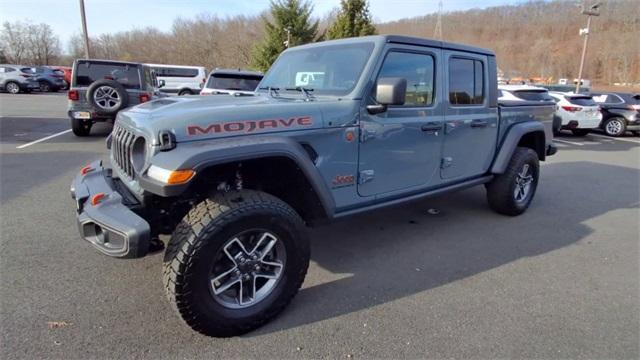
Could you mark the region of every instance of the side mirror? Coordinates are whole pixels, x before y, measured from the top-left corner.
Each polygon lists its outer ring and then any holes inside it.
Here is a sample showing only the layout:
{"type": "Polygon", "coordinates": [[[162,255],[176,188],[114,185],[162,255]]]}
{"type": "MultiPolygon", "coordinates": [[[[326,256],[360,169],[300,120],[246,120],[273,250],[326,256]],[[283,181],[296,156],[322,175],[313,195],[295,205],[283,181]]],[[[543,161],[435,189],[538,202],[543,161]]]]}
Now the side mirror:
{"type": "Polygon", "coordinates": [[[405,103],[407,80],[403,78],[391,77],[383,78],[378,79],[376,87],[376,100],[377,104],[367,106],[367,110],[372,114],[381,113],[387,110],[387,105],[402,105],[405,103]]]}
{"type": "Polygon", "coordinates": [[[158,88],[160,88],[164,87],[166,83],[165,84],[165,80],[158,80],[158,88]]]}

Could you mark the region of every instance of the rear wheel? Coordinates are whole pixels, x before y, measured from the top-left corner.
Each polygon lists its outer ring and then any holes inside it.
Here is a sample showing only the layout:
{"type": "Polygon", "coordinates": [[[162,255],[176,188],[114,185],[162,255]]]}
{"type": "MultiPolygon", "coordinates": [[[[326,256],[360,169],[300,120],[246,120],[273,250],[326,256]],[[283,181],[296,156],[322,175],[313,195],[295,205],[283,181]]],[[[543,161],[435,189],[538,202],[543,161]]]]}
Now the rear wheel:
{"type": "Polygon", "coordinates": [[[591,131],[588,129],[571,129],[572,133],[576,136],[586,136],[591,131]]]}
{"type": "Polygon", "coordinates": [[[52,90],[52,88],[50,84],[46,81],[40,81],[39,83],[40,91],[43,92],[51,92],[52,90]]]}
{"type": "Polygon", "coordinates": [[[193,92],[191,90],[187,89],[182,89],[184,90],[180,90],[178,94],[179,96],[188,95],[193,95],[193,92]]]}
{"type": "Polygon", "coordinates": [[[72,118],[71,120],[71,124],[72,132],[77,136],[82,137],[89,136],[92,125],[92,122],[89,120],[78,119],[72,118]]]}
{"type": "Polygon", "coordinates": [[[265,193],[249,190],[243,190],[217,194],[193,207],[176,228],[165,253],[163,279],[168,298],[185,322],[195,330],[210,336],[225,337],[240,335],[263,325],[283,310],[297,292],[305,277],[309,261],[309,245],[304,233],[302,220],[292,208],[282,201],[265,193]]]}
{"type": "Polygon", "coordinates": [[[625,119],[617,117],[613,118],[607,120],[604,125],[604,130],[607,135],[617,137],[621,136],[625,133],[626,129],[626,123],[625,119]]]}
{"type": "Polygon", "coordinates": [[[517,147],[504,173],[498,175],[486,186],[489,205],[495,211],[501,214],[513,216],[519,215],[526,211],[530,204],[536,191],[539,177],[539,160],[536,152],[529,148],[517,147]]]}

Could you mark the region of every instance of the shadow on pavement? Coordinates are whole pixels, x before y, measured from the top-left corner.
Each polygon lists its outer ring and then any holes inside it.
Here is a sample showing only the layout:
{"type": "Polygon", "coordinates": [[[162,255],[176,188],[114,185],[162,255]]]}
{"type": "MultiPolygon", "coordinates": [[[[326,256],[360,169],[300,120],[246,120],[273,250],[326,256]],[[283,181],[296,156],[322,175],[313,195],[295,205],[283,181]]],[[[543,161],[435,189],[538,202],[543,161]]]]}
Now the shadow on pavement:
{"type": "Polygon", "coordinates": [[[506,217],[493,213],[486,204],[485,192],[482,187],[467,190],[459,193],[356,216],[312,231],[312,261],[341,279],[313,285],[301,290],[287,310],[276,320],[255,332],[245,335],[250,337],[300,326],[337,317],[403,298],[493,269],[523,258],[544,254],[577,243],[593,231],[583,222],[613,210],[638,207],[640,170],[587,162],[571,162],[544,165],[542,169],[543,178],[532,206],[526,214],[518,217],[506,217]],[[626,189],[609,193],[605,196],[589,196],[601,192],[602,184],[626,189]],[[554,236],[540,237],[540,228],[555,229],[554,236]],[[441,212],[437,215],[428,214],[428,208],[438,208],[441,212]]]}

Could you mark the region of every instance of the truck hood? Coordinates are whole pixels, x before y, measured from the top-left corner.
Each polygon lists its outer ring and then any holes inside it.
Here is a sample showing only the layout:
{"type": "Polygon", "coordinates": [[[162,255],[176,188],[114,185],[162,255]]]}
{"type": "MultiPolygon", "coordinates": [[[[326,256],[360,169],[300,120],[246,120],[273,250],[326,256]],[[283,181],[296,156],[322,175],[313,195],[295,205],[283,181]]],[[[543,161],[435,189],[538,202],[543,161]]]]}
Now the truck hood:
{"type": "Polygon", "coordinates": [[[273,97],[266,95],[252,96],[229,96],[225,95],[174,97],[160,99],[136,106],[119,113],[117,119],[120,125],[144,134],[155,141],[159,132],[168,130],[174,132],[177,142],[181,142],[234,136],[321,128],[325,126],[321,108],[331,103],[341,102],[337,99],[305,101],[302,97],[273,97]]]}

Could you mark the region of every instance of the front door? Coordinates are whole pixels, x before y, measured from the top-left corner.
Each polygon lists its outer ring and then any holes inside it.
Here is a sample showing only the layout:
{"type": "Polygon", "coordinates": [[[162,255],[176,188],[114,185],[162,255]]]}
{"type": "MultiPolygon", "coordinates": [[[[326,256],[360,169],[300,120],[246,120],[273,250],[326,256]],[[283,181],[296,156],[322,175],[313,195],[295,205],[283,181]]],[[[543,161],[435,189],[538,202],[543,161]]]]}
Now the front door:
{"type": "Polygon", "coordinates": [[[436,81],[441,50],[423,47],[396,45],[390,45],[384,58],[365,104],[375,104],[375,88],[378,78],[391,77],[403,78],[407,80],[406,100],[404,105],[388,107],[387,111],[379,114],[369,114],[364,107],[361,113],[361,137],[359,161],[358,193],[362,196],[380,195],[382,197],[396,193],[410,192],[432,184],[434,180],[439,182],[438,171],[441,157],[443,117],[440,102],[440,80],[436,81]]]}
{"type": "Polygon", "coordinates": [[[498,108],[489,104],[488,67],[487,56],[444,50],[446,82],[447,106],[444,116],[445,123],[441,178],[448,182],[465,179],[486,173],[492,161],[496,147],[498,131],[498,108]]]}

